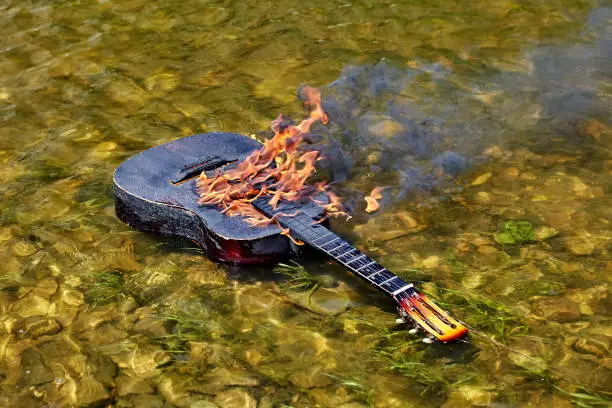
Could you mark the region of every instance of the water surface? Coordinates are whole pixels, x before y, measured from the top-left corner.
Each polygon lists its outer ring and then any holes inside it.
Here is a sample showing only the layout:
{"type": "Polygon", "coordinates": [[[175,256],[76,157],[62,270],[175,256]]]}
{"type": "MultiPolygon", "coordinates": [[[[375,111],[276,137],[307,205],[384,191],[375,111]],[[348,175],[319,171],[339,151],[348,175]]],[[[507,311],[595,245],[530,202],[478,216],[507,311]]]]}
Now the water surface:
{"type": "Polygon", "coordinates": [[[0,5],[0,260],[0,406],[235,407],[534,407],[609,406],[612,378],[610,311],[612,154],[611,97],[612,10],[605,3],[578,1],[505,2],[328,1],[322,3],[242,1],[4,1],[0,5]],[[321,87],[331,124],[315,128],[311,146],[327,153],[320,175],[334,181],[354,219],[333,221],[331,225],[394,272],[415,283],[474,330],[466,343],[428,346],[406,326],[396,325],[393,303],[323,258],[298,259],[308,277],[308,290],[292,290],[287,277],[268,268],[245,270],[211,262],[194,245],[134,231],[114,217],[111,173],[125,158],[150,147],[202,131],[230,131],[265,138],[270,121],[281,112],[299,121],[304,113],[298,90],[303,83],[321,87]],[[363,197],[376,185],[388,185],[380,212],[365,214],[363,197]],[[517,237],[511,232],[519,224],[535,228],[517,237]]]}

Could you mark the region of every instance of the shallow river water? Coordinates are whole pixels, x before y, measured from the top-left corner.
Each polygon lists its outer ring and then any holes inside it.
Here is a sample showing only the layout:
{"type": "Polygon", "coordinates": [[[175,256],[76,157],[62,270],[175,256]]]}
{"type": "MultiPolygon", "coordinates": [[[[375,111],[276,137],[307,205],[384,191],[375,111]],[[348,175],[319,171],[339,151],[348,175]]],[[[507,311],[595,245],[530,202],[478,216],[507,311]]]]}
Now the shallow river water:
{"type": "Polygon", "coordinates": [[[510,1],[352,1],[304,2],[172,0],[69,0],[56,2],[0,0],[0,407],[345,407],[600,407],[612,405],[611,300],[612,200],[612,9],[604,2],[576,0],[510,1]],[[397,325],[393,302],[326,259],[305,252],[287,267],[245,269],[212,262],[194,243],[137,232],[120,222],[113,212],[112,173],[122,161],[143,150],[191,134],[221,130],[268,138],[269,123],[281,112],[298,121],[306,114],[298,95],[301,84],[320,86],[331,123],[315,127],[309,146],[325,153],[319,176],[330,180],[354,218],[332,220],[332,227],[402,278],[413,282],[473,330],[465,342],[447,345],[427,344],[406,325],[397,325]],[[367,215],[363,198],[375,186],[387,186],[380,210],[367,215]]]}

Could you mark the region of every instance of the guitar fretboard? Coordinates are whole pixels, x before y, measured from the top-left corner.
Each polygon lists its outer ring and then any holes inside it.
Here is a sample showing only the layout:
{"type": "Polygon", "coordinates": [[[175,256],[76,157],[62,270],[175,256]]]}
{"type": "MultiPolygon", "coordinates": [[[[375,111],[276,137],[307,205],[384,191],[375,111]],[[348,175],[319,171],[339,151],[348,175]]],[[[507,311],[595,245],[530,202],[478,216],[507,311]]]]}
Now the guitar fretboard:
{"type": "MultiPolygon", "coordinates": [[[[358,250],[325,227],[317,223],[309,216],[301,212],[292,216],[277,216],[277,220],[282,226],[291,230],[292,235],[310,245],[324,252],[346,267],[358,276],[389,295],[395,297],[413,286],[405,282],[388,270],[358,250]]],[[[259,198],[253,202],[253,206],[270,218],[282,210],[273,208],[267,202],[268,198],[259,198]]],[[[282,212],[289,213],[291,209],[283,208],[282,212]]]]}

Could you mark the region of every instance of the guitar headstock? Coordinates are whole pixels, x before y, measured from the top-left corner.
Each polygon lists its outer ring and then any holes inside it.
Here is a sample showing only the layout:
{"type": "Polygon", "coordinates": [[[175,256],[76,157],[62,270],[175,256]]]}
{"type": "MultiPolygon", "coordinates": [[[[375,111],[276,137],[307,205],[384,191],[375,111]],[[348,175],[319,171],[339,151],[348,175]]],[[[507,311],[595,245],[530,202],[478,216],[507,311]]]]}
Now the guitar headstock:
{"type": "Polygon", "coordinates": [[[412,286],[394,297],[400,306],[400,315],[411,319],[419,326],[436,339],[443,343],[459,340],[467,334],[468,330],[465,326],[453,319],[449,314],[440,308],[427,297],[412,286]]]}

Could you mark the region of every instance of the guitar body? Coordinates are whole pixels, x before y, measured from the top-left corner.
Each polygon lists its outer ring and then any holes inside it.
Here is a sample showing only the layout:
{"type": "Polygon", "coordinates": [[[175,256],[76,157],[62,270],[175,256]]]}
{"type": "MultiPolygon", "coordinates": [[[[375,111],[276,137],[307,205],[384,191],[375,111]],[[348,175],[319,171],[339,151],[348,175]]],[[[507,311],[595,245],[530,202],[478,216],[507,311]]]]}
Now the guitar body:
{"type": "MultiPolygon", "coordinates": [[[[207,133],[187,137],[152,148],[134,156],[122,163],[116,170],[113,177],[116,214],[123,222],[137,229],[167,235],[185,237],[199,244],[211,258],[234,263],[251,265],[275,262],[288,256],[292,248],[288,238],[280,234],[280,229],[275,225],[264,227],[251,227],[240,217],[230,217],[224,214],[215,206],[199,205],[196,187],[196,179],[204,170],[209,176],[236,165],[253,151],[262,147],[258,141],[242,135],[231,133],[207,133]]],[[[323,215],[320,207],[309,201],[300,204],[300,211],[316,219],[323,215]]]]}

